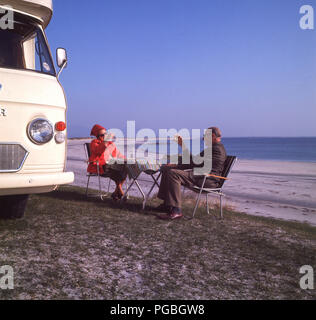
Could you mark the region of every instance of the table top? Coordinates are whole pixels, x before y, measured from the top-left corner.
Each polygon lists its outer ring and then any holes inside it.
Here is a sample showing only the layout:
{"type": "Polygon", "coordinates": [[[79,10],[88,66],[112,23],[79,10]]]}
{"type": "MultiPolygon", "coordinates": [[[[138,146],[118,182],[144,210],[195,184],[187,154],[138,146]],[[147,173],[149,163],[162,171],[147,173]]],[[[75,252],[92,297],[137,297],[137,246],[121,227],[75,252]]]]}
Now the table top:
{"type": "Polygon", "coordinates": [[[135,163],[128,163],[128,160],[124,160],[124,162],[123,163],[121,159],[113,159],[115,160],[114,162],[112,158],[112,161],[110,161],[106,164],[108,165],[115,170],[122,170],[122,166],[126,167],[129,175],[131,177],[136,177],[140,175],[143,172],[147,174],[154,174],[160,171],[162,164],[149,162],[147,159],[139,159],[135,162],[134,158],[131,162],[133,161],[135,163]]]}

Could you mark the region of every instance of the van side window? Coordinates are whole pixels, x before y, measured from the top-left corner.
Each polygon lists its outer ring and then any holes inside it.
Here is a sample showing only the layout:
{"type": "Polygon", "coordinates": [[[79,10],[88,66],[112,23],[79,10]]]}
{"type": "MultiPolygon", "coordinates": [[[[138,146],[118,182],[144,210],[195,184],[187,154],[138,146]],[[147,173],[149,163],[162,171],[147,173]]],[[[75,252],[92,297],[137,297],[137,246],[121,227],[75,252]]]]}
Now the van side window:
{"type": "Polygon", "coordinates": [[[25,60],[26,69],[36,70],[37,71],[54,75],[54,68],[50,58],[50,55],[46,45],[45,40],[41,32],[37,30],[30,35],[27,39],[23,41],[24,60],[25,60]]]}

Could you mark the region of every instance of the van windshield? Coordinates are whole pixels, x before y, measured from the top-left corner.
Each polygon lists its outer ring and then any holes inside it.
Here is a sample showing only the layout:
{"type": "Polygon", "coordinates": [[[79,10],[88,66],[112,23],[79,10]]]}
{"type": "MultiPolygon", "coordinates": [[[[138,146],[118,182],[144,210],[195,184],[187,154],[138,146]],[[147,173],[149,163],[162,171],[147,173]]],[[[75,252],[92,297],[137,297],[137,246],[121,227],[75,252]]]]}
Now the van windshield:
{"type": "MultiPolygon", "coordinates": [[[[17,13],[13,12],[13,19],[7,22],[6,29],[0,27],[0,68],[10,68],[24,70],[31,70],[55,76],[55,71],[51,56],[45,40],[45,38],[41,29],[32,19],[17,13]]],[[[5,14],[0,13],[0,19],[6,19],[5,14]]]]}

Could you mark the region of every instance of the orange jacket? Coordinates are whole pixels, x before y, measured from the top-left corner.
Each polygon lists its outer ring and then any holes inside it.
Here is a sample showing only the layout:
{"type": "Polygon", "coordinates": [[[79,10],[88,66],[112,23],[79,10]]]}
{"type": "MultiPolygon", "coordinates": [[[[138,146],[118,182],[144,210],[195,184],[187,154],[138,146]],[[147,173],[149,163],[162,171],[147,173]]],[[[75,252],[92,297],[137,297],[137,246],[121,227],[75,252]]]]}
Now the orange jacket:
{"type": "Polygon", "coordinates": [[[94,139],[90,144],[90,152],[91,154],[89,158],[89,164],[87,170],[90,173],[97,173],[97,162],[99,163],[100,169],[100,174],[104,173],[103,167],[110,158],[118,158],[125,159],[125,156],[119,151],[114,143],[110,141],[105,143],[101,141],[98,139],[94,139]]]}

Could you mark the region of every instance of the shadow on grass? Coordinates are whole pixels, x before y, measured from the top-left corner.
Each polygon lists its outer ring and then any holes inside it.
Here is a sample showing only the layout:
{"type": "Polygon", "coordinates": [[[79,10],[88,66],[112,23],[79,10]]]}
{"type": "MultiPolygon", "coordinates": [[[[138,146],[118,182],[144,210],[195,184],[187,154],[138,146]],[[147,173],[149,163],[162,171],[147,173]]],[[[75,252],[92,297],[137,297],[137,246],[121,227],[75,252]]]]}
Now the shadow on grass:
{"type": "MultiPolygon", "coordinates": [[[[150,216],[159,219],[167,213],[159,212],[155,210],[160,202],[158,199],[149,199],[144,211],[142,207],[142,199],[135,197],[131,197],[123,202],[115,202],[110,198],[111,193],[106,193],[102,201],[97,190],[89,189],[89,197],[86,196],[85,188],[69,186],[63,186],[53,192],[45,194],[38,194],[39,197],[44,197],[56,200],[68,202],[72,201],[73,202],[90,203],[99,208],[107,207],[109,209],[119,209],[143,216],[150,216]]],[[[203,201],[201,201],[194,219],[198,219],[201,215],[214,220],[223,221],[219,215],[219,205],[214,205],[209,215],[206,214],[206,207],[204,207],[203,201]]],[[[191,199],[189,196],[183,203],[183,212],[185,221],[192,221],[193,210],[195,203],[195,198],[191,199]]],[[[231,217],[232,211],[224,206],[223,211],[225,217],[229,213],[231,217]]]]}
{"type": "MultiPolygon", "coordinates": [[[[118,209],[136,214],[142,216],[151,216],[159,219],[165,213],[161,212],[161,213],[154,211],[155,207],[159,204],[159,200],[149,200],[145,210],[142,209],[142,200],[133,196],[123,203],[114,203],[109,194],[101,200],[98,195],[96,190],[90,189],[90,191],[95,197],[87,197],[85,193],[85,188],[69,186],[64,186],[54,192],[46,194],[38,195],[38,197],[55,199],[60,201],[80,203],[90,203],[99,208],[118,209]]],[[[219,209],[216,204],[211,210],[211,214],[207,216],[206,210],[201,203],[194,220],[207,219],[211,218],[215,220],[227,223],[229,220],[232,224],[236,219],[241,219],[245,221],[249,220],[254,222],[263,223],[272,226],[281,226],[288,231],[298,231],[313,237],[311,239],[316,239],[315,227],[308,224],[258,216],[254,216],[237,212],[228,207],[223,207],[223,220],[219,219],[219,209]]],[[[193,205],[190,201],[184,201],[183,210],[186,220],[193,221],[189,219],[191,217],[193,209],[193,205]]]]}
{"type": "Polygon", "coordinates": [[[96,190],[90,190],[92,196],[87,197],[85,193],[85,189],[76,187],[77,188],[69,187],[62,187],[60,189],[50,193],[38,195],[40,197],[50,198],[56,200],[68,202],[70,201],[88,203],[94,203],[95,206],[104,208],[102,207],[106,206],[110,209],[120,209],[134,213],[147,216],[151,215],[158,218],[162,213],[158,213],[154,211],[155,206],[151,205],[146,206],[146,210],[143,210],[142,205],[142,200],[137,198],[132,197],[127,200],[123,202],[115,202],[110,198],[110,194],[106,194],[103,198],[103,200],[99,197],[97,193],[92,192],[96,190]]]}

